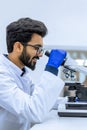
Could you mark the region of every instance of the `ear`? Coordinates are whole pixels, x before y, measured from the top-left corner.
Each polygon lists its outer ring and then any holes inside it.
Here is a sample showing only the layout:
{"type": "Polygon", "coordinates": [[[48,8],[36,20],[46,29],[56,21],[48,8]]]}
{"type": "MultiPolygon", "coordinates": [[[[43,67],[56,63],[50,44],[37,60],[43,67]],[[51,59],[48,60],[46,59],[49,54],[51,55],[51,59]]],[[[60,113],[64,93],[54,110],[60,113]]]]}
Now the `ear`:
{"type": "Polygon", "coordinates": [[[23,45],[19,42],[15,42],[14,46],[13,47],[14,51],[18,52],[22,52],[23,48],[23,45]]]}

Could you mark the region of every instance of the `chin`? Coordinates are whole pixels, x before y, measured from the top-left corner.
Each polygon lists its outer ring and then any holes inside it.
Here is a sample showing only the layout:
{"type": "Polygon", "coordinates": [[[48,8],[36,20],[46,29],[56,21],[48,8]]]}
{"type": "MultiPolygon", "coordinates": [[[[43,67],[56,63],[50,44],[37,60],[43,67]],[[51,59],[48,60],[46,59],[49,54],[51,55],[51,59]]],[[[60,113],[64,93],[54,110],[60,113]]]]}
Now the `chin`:
{"type": "Polygon", "coordinates": [[[36,66],[35,65],[31,66],[33,65],[26,66],[29,68],[33,71],[35,70],[36,66]]]}

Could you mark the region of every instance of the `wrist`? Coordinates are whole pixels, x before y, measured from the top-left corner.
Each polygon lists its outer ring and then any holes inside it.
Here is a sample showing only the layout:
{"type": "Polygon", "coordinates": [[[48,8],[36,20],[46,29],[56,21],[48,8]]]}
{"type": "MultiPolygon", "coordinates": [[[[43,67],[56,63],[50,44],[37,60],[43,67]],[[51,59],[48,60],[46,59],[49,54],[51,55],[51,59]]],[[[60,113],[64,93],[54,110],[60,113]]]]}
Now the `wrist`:
{"type": "Polygon", "coordinates": [[[46,71],[48,71],[52,73],[57,76],[58,74],[58,69],[52,66],[46,65],[45,70],[46,71]]]}

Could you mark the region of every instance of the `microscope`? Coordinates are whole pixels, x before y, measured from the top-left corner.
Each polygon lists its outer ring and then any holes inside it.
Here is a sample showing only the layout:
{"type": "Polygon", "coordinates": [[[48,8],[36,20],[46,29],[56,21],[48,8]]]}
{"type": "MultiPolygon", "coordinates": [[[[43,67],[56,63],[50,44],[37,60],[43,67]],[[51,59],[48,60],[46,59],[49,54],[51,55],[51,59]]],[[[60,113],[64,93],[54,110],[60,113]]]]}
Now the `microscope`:
{"type": "MultiPolygon", "coordinates": [[[[63,69],[62,68],[62,72],[66,78],[67,80],[69,77],[70,81],[69,82],[65,82],[65,86],[68,86],[68,91],[74,91],[74,96],[70,96],[66,97],[68,98],[68,101],[66,103],[62,103],[58,105],[58,115],[61,117],[87,117],[87,87],[86,87],[82,84],[78,82],[75,82],[75,78],[76,78],[75,74],[76,72],[80,72],[86,75],[87,75],[87,68],[83,66],[79,66],[76,61],[69,56],[67,54],[67,56],[64,61],[62,65],[63,69]]],[[[48,51],[44,53],[46,54],[45,55],[49,57],[50,53],[48,51]]]]}
{"type": "Polygon", "coordinates": [[[65,76],[67,80],[69,77],[70,81],[71,82],[65,82],[65,86],[68,86],[68,91],[74,91],[74,95],[72,96],[68,96],[68,100],[65,104],[63,103],[58,105],[58,115],[61,117],[87,117],[87,87],[86,87],[81,83],[76,81],[75,83],[76,74],[75,76],[75,74],[77,71],[85,74],[86,76],[87,74],[87,68],[83,66],[79,66],[76,62],[75,60],[70,57],[68,57],[65,62],[63,66],[63,73],[65,76]]]}

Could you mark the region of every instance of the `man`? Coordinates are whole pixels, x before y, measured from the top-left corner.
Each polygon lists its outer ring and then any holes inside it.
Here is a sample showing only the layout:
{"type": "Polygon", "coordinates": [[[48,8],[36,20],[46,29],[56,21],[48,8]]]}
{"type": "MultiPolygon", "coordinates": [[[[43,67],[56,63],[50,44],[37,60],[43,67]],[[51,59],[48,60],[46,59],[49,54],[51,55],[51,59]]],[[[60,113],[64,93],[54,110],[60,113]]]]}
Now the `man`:
{"type": "Polygon", "coordinates": [[[32,81],[30,77],[29,70],[28,68],[34,70],[36,65],[37,60],[43,55],[43,37],[47,34],[47,30],[46,26],[42,22],[28,18],[22,18],[12,23],[7,26],[6,38],[7,42],[7,46],[8,54],[0,55],[0,130],[29,130],[29,127],[30,129],[32,123],[35,123],[42,122],[47,113],[51,110],[64,85],[64,82],[60,79],[57,76],[58,71],[58,67],[62,64],[63,61],[66,56],[66,52],[62,50],[52,50],[47,64],[43,73],[42,76],[37,75],[40,78],[39,83],[35,85],[32,81]]]}

